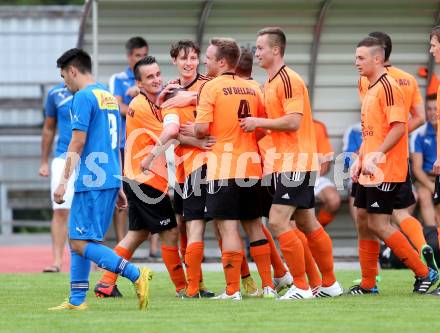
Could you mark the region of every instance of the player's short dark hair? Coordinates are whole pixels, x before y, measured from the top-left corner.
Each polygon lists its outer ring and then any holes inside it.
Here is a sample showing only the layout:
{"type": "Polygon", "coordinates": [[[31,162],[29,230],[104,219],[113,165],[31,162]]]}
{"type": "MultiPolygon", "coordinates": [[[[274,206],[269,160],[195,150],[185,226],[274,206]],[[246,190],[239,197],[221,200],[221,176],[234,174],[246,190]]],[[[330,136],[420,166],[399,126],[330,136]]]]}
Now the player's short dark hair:
{"type": "Polygon", "coordinates": [[[228,63],[230,67],[235,68],[237,64],[240,57],[240,49],[237,43],[234,39],[230,38],[214,38],[210,40],[211,45],[217,46],[216,59],[217,61],[221,59],[225,59],[227,63],[228,63]]]}
{"type": "Polygon", "coordinates": [[[180,51],[184,50],[185,56],[192,50],[199,56],[200,54],[200,47],[194,42],[190,40],[180,40],[173,44],[172,45],[170,51],[170,56],[173,58],[177,58],[180,52],[180,51]]]}
{"type": "Polygon", "coordinates": [[[257,32],[257,36],[269,35],[269,42],[271,47],[278,46],[280,49],[281,56],[284,56],[286,45],[286,37],[284,32],[281,28],[277,27],[266,27],[257,32]]]}
{"type": "Polygon", "coordinates": [[[130,38],[127,42],[126,41],[125,47],[128,54],[131,54],[134,49],[137,49],[145,47],[149,48],[148,42],[143,38],[138,36],[130,38]]]}
{"type": "Polygon", "coordinates": [[[144,66],[145,65],[150,65],[158,62],[154,59],[156,58],[152,56],[148,56],[140,60],[135,64],[133,69],[135,78],[137,81],[141,81],[142,80],[140,71],[140,67],[144,66]]]}
{"type": "Polygon", "coordinates": [[[437,99],[437,94],[431,94],[426,96],[426,101],[432,101],[432,100],[436,101],[437,99]]]}
{"type": "Polygon", "coordinates": [[[362,47],[375,48],[382,51],[383,56],[385,57],[385,46],[383,42],[379,39],[375,37],[368,36],[361,40],[357,45],[357,47],[362,47]]]}
{"type": "Polygon", "coordinates": [[[436,25],[438,26],[434,26],[431,31],[430,35],[430,39],[432,39],[432,37],[436,36],[438,41],[440,42],[440,25],[436,25]]]}
{"type": "Polygon", "coordinates": [[[385,56],[385,60],[386,62],[389,58],[391,54],[392,50],[392,42],[391,38],[387,33],[378,31],[375,31],[375,32],[368,33],[370,37],[374,37],[378,39],[383,43],[384,47],[385,56]]]}
{"type": "Polygon", "coordinates": [[[57,67],[62,69],[66,69],[70,66],[75,67],[79,72],[83,74],[87,73],[91,73],[92,69],[92,63],[90,55],[85,51],[81,49],[77,48],[72,48],[66,52],[57,59],[57,67]]]}
{"type": "Polygon", "coordinates": [[[237,75],[248,77],[252,76],[253,59],[254,55],[252,51],[248,48],[241,48],[241,54],[240,58],[236,67],[236,71],[237,75]]]}

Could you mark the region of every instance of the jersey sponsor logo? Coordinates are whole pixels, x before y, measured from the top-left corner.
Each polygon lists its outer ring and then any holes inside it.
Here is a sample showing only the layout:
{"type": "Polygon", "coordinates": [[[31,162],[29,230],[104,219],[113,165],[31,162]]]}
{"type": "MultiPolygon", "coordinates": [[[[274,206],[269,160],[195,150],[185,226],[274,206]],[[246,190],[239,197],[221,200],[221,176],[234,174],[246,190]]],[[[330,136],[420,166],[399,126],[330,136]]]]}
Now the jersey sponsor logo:
{"type": "Polygon", "coordinates": [[[119,109],[118,103],[116,99],[113,95],[106,91],[98,89],[95,89],[92,91],[96,98],[100,109],[110,110],[114,110],[118,111],[119,109]]]}
{"type": "Polygon", "coordinates": [[[159,222],[161,226],[165,226],[169,224],[171,221],[169,218],[164,220],[163,220],[159,222]]]}
{"type": "Polygon", "coordinates": [[[402,78],[397,80],[399,81],[398,82],[399,86],[409,86],[411,85],[410,80],[402,78]]]}
{"type": "Polygon", "coordinates": [[[226,87],[222,89],[225,96],[236,94],[234,95],[249,95],[256,96],[256,93],[254,89],[253,88],[243,87],[226,87]]]}

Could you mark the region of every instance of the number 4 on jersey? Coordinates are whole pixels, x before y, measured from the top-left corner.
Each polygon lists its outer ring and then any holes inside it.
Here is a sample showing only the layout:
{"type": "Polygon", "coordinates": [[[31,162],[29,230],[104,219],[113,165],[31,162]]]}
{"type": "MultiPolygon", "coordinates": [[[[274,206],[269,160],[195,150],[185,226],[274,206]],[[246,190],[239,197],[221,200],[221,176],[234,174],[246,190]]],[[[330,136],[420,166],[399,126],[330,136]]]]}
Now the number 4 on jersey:
{"type": "Polygon", "coordinates": [[[240,119],[244,118],[249,117],[251,116],[249,102],[246,100],[240,100],[240,103],[237,114],[238,114],[238,118],[240,119]]]}

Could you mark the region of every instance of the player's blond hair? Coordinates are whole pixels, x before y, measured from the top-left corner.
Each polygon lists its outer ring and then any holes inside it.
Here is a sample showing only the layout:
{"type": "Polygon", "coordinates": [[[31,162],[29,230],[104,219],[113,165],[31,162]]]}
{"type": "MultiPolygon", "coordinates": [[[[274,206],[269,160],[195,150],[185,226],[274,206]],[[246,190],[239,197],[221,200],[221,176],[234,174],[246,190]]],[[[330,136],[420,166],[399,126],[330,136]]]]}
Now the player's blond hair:
{"type": "Polygon", "coordinates": [[[269,45],[272,47],[276,46],[279,47],[281,56],[284,56],[286,45],[286,37],[284,32],[281,28],[277,27],[268,27],[261,29],[257,34],[257,36],[269,35],[269,45]]]}
{"type": "Polygon", "coordinates": [[[237,64],[240,57],[240,49],[237,43],[234,39],[230,38],[216,38],[211,39],[210,44],[217,47],[216,55],[216,60],[225,59],[228,64],[231,68],[235,68],[237,64]]]}

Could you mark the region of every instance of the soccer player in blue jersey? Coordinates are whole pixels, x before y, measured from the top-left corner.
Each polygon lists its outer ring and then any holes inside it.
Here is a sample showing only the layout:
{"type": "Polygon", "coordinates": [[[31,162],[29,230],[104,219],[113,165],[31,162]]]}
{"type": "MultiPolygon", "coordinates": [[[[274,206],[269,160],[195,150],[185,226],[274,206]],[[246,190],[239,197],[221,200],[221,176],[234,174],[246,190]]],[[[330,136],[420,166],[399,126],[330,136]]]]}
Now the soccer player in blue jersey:
{"type": "MultiPolygon", "coordinates": [[[[58,183],[65,164],[65,156],[71,136],[70,109],[73,95],[67,88],[64,83],[54,86],[48,93],[45,108],[45,119],[42,133],[41,148],[41,162],[39,170],[39,175],[43,177],[51,176],[51,191],[52,197],[58,183]],[[50,167],[48,162],[55,136],[58,131],[58,137],[52,162],[50,167]]],[[[65,198],[65,202],[61,205],[52,201],[53,213],[51,227],[52,242],[53,264],[44,268],[43,272],[59,272],[62,265],[64,247],[66,242],[67,234],[67,222],[71,205],[74,190],[72,177],[67,186],[65,198]]]]}
{"type": "MultiPolygon", "coordinates": [[[[124,160],[124,152],[126,137],[126,113],[129,105],[133,98],[139,94],[139,90],[135,83],[135,77],[133,71],[134,65],[140,60],[144,58],[148,55],[149,47],[148,42],[142,37],[137,36],[129,39],[125,44],[128,65],[124,71],[112,75],[109,81],[110,92],[115,96],[118,102],[121,116],[120,145],[122,161],[122,164],[124,160]]],[[[113,220],[117,242],[121,241],[124,237],[126,233],[127,210],[115,209],[113,220]]]]}
{"type": "Polygon", "coordinates": [[[74,93],[71,113],[72,137],[68,148],[65,167],[59,184],[54,193],[54,198],[57,203],[63,203],[67,183],[75,167],[78,171],[70,216],[68,233],[71,250],[71,263],[70,272],[71,284],[69,300],[48,310],[87,310],[86,293],[89,288],[89,277],[91,260],[100,267],[124,276],[134,283],[139,300],[139,309],[146,309],[148,302],[149,281],[153,273],[147,268],[139,268],[115,254],[112,250],[101,243],[111,221],[111,217],[115,204],[121,208],[127,207],[127,200],[121,186],[121,172],[119,142],[118,138],[120,122],[119,106],[115,97],[100,84],[96,83],[91,73],[91,58],[84,50],[74,48],[65,52],[57,61],[57,65],[68,89],[74,93]]]}

